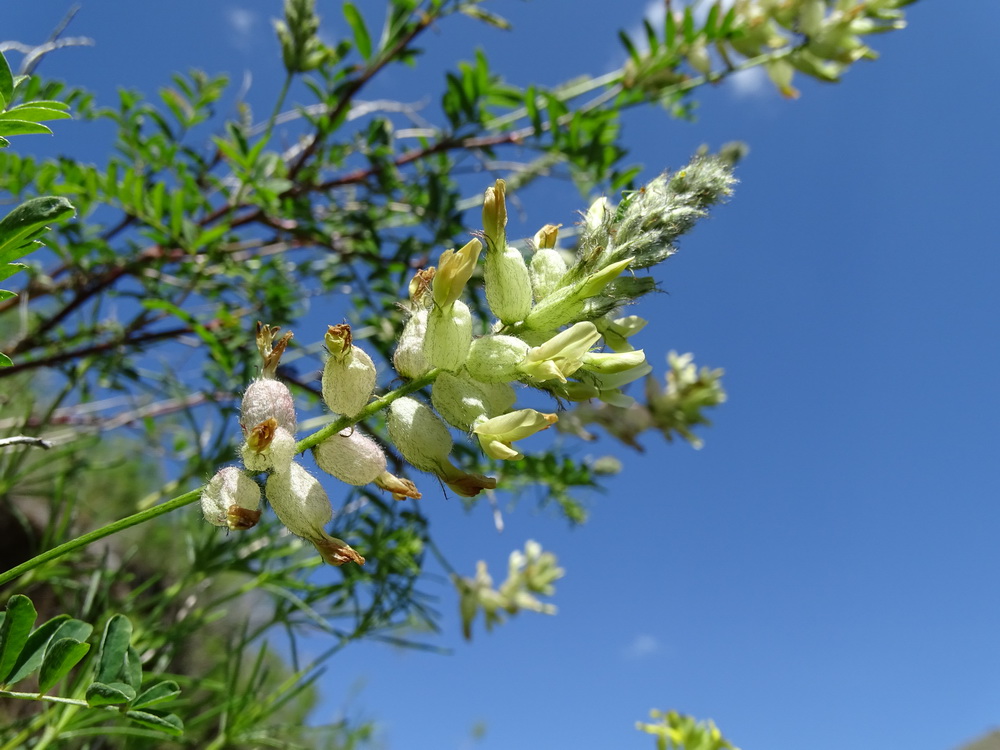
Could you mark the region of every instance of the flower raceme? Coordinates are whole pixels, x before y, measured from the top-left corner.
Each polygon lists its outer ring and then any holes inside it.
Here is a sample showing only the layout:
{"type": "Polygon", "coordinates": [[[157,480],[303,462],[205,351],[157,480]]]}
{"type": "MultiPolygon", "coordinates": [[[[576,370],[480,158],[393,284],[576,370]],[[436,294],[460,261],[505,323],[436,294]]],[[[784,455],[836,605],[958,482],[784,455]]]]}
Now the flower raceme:
{"type": "Polygon", "coordinates": [[[262,374],[247,387],[239,416],[245,439],[240,450],[243,467],[225,467],[207,484],[202,496],[203,513],[209,522],[236,531],[251,528],[260,516],[261,485],[273,510],[290,532],[312,543],[329,564],[363,563],[365,558],[324,529],[334,516],[330,500],[319,481],[296,461],[296,454],[310,446],[318,468],[350,486],[374,485],[398,499],[422,497],[412,480],[389,473],[379,423],[365,423],[384,410],[387,439],[413,468],[437,476],[451,491],[469,498],[497,486],[497,479],[458,467],[452,460],[453,428],[474,437],[485,456],[496,461],[518,461],[525,453],[512,446],[555,424],[558,415],[517,406],[519,384],[571,401],[598,400],[621,407],[632,402],[622,388],[651,371],[644,354],[629,341],[647,322],[621,310],[655,287],[651,278],[635,274],[673,255],[675,239],[731,191],[730,163],[715,157],[700,157],[679,173],[661,176],[617,205],[601,197],[584,213],[576,258],[557,248],[560,225],[546,224],[528,244],[530,263],[520,249],[507,243],[506,183],[499,179],[484,193],[481,237],[442,254],[437,267],[418,270],[401,305],[409,313],[392,360],[397,376],[411,382],[374,400],[378,371],[374,359],[354,341],[349,324],[330,326],[324,338],[328,354],[322,371],[322,399],[334,417],[331,425],[296,445],[297,420],[291,391],[277,378],[277,367],[292,334],[278,335],[279,328],[258,324],[257,340],[262,374]],[[475,321],[471,306],[463,300],[482,258],[483,294],[495,321],[475,321]]]}

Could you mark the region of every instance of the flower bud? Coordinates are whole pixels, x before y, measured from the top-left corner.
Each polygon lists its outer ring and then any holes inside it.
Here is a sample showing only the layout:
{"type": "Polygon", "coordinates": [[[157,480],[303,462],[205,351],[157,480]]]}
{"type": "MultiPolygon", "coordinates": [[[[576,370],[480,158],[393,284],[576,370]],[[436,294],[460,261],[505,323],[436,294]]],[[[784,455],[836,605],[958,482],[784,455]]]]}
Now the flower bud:
{"type": "Polygon", "coordinates": [[[294,435],[297,428],[297,423],[293,399],[289,389],[284,383],[272,378],[260,378],[251,382],[243,396],[240,422],[245,432],[269,419],[275,419],[278,425],[294,435]]]}
{"type": "Polygon", "coordinates": [[[459,300],[448,307],[434,307],[429,312],[427,330],[424,343],[424,353],[432,367],[450,371],[457,371],[463,366],[472,340],[472,316],[468,306],[459,300]]]}
{"type": "Polygon", "coordinates": [[[531,310],[532,300],[532,286],[530,274],[521,253],[514,247],[488,249],[484,266],[485,293],[490,309],[497,318],[504,323],[514,323],[525,319],[531,310]]]}
{"type": "Polygon", "coordinates": [[[646,362],[643,349],[619,353],[611,353],[589,352],[582,355],[582,368],[595,373],[610,374],[620,373],[634,368],[646,362]]]}
{"type": "Polygon", "coordinates": [[[459,377],[447,372],[443,372],[436,378],[432,388],[432,403],[437,412],[452,426],[468,432],[475,420],[488,416],[487,397],[473,381],[459,377]]]}
{"type": "Polygon", "coordinates": [[[507,248],[506,232],[507,216],[505,197],[505,181],[497,179],[494,186],[487,189],[485,193],[482,216],[488,253],[493,250],[507,248]]]}
{"type": "Polygon", "coordinates": [[[346,325],[330,326],[325,338],[330,354],[325,364],[322,379],[322,392],[324,401],[333,412],[353,417],[365,407],[373,394],[376,380],[376,368],[370,356],[360,348],[353,345],[351,340],[350,327],[346,325]]]}
{"type": "Polygon", "coordinates": [[[432,368],[424,353],[424,344],[427,328],[428,310],[422,308],[412,315],[405,324],[393,357],[393,362],[395,369],[399,375],[411,379],[420,377],[432,368]]]}
{"type": "Polygon", "coordinates": [[[517,379],[520,375],[518,368],[530,349],[525,342],[516,337],[498,334],[483,336],[473,341],[465,364],[470,375],[477,380],[486,383],[506,383],[517,379]]]}
{"type": "Polygon", "coordinates": [[[523,409],[511,413],[478,422],[473,429],[485,453],[492,458],[500,460],[518,460],[524,455],[511,447],[512,442],[529,436],[547,428],[559,420],[557,415],[540,413],[532,409],[523,409]]]}
{"type": "Polygon", "coordinates": [[[784,97],[791,99],[798,98],[800,92],[791,85],[794,74],[794,68],[788,60],[780,58],[765,63],[765,68],[769,77],[784,97]]]}
{"type": "Polygon", "coordinates": [[[333,512],[328,496],[317,479],[296,463],[292,463],[288,472],[270,474],[264,493],[280,521],[294,534],[312,543],[326,562],[338,566],[346,562],[364,563],[364,558],[342,541],[329,536],[323,528],[333,517],[333,512]]]}
{"type": "Polygon", "coordinates": [[[459,250],[450,249],[442,253],[433,280],[432,288],[434,301],[438,306],[446,308],[459,299],[476,266],[483,244],[477,239],[473,239],[459,250]]]}
{"type": "Polygon", "coordinates": [[[361,486],[375,481],[386,469],[386,458],[382,449],[375,441],[352,428],[348,428],[320,443],[313,449],[314,457],[319,468],[347,484],[361,486]]]}
{"type": "Polygon", "coordinates": [[[631,351],[635,349],[627,339],[640,331],[647,325],[648,321],[636,315],[632,315],[609,320],[610,316],[594,321],[606,344],[612,351],[619,352],[631,351]]]}
{"type": "Polygon", "coordinates": [[[564,383],[568,377],[582,366],[584,354],[601,338],[594,324],[588,321],[582,321],[559,333],[543,344],[530,350],[519,368],[522,373],[538,381],[544,381],[554,379],[564,383]]]}
{"type": "Polygon", "coordinates": [[[272,418],[252,428],[249,432],[240,452],[245,467],[249,472],[258,473],[268,471],[285,472],[292,463],[296,452],[296,442],[294,436],[284,428],[277,425],[276,421],[272,418]]]}
{"type": "Polygon", "coordinates": [[[260,505],[261,493],[259,485],[237,467],[225,467],[217,472],[207,484],[201,495],[201,506],[205,519],[216,526],[226,526],[232,530],[245,530],[253,527],[258,522],[261,515],[260,505]]]}
{"type": "Polygon", "coordinates": [[[707,76],[711,73],[712,67],[711,59],[708,53],[704,39],[700,38],[691,44],[687,52],[687,59],[692,68],[703,75],[707,76]]]}

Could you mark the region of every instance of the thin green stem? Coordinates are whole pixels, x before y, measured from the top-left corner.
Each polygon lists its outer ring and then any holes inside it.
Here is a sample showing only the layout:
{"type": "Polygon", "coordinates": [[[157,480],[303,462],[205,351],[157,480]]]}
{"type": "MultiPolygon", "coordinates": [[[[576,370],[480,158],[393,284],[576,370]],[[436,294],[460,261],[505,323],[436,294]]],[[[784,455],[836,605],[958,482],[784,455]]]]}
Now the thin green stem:
{"type": "MultiPolygon", "coordinates": [[[[0,587],[46,563],[59,558],[115,533],[148,521],[199,500],[204,488],[198,487],[170,500],[94,530],[40,554],[0,575],[0,587]]],[[[433,382],[441,371],[434,369],[371,402],[355,416],[342,416],[297,443],[296,452],[301,453],[312,448],[337,433],[386,408],[396,399],[419,390],[433,382]]]]}
{"type": "Polygon", "coordinates": [[[48,562],[73,552],[110,535],[153,519],[196,501],[200,498],[201,488],[190,491],[161,504],[119,520],[85,534],[40,554],[0,575],[0,586],[48,562]]]}
{"type": "Polygon", "coordinates": [[[0,690],[0,697],[20,699],[72,705],[83,707],[89,706],[85,700],[66,698],[55,696],[42,695],[38,693],[28,692],[20,692],[0,690]]]}

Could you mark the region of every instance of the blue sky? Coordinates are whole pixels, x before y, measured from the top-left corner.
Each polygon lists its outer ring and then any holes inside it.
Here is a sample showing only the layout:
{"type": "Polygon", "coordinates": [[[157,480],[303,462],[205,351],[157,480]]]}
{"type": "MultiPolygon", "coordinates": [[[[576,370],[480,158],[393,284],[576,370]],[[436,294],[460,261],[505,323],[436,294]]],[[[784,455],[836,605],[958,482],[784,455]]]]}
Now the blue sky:
{"type": "MultiPolygon", "coordinates": [[[[1000,4],[972,0],[938,3],[923,0],[909,9],[910,28],[873,40],[883,59],[858,66],[837,87],[802,83],[802,98],[789,102],[751,81],[699,92],[698,123],[681,123],[653,110],[629,114],[624,139],[650,179],[663,167],[680,165],[700,144],[742,139],[751,146],[734,199],[688,238],[658,276],[670,295],[656,295],[637,311],[652,321],[640,341],[659,370],[667,350],[693,351],[699,363],[725,368],[729,401],[717,411],[700,452],[648,435],[642,456],[602,442],[579,451],[620,455],[627,469],[590,500],[591,521],[577,530],[523,501],[498,535],[485,505],[466,515],[456,499],[425,501],[440,544],[457,568],[471,573],[481,558],[501,577],[508,552],[533,537],[557,554],[568,575],[558,585],[556,617],[525,615],[468,645],[460,641],[451,589],[439,587],[449,657],[360,645],[335,658],[326,681],[324,707],[375,717],[388,744],[398,749],[651,748],[654,742],[632,728],[652,707],[677,709],[714,720],[743,750],[840,750],[845,747],[948,750],[1000,723],[1000,611],[996,583],[1000,564],[997,447],[998,395],[996,184],[997,157],[995,89],[1000,67],[994,48],[1000,4]],[[486,736],[473,742],[473,727],[481,721],[486,736]]],[[[54,55],[44,71],[94,89],[107,102],[118,84],[153,90],[177,67],[253,74],[252,90],[263,106],[278,85],[269,18],[279,13],[279,2],[148,3],[85,3],[70,32],[96,38],[98,46],[54,55]]],[[[614,29],[634,27],[647,7],[640,1],[500,0],[491,6],[515,22],[512,34],[488,30],[463,19],[442,24],[429,39],[425,68],[391,75],[379,95],[436,100],[440,77],[431,73],[481,44],[508,79],[554,83],[581,72],[602,73],[620,60],[614,29]]],[[[40,42],[65,11],[65,2],[35,0],[6,8],[5,37],[40,42]]],[[[547,221],[571,223],[583,202],[567,182],[532,193],[525,235],[547,221]]],[[[74,137],[98,159],[100,142],[69,123],[59,126],[61,147],[74,137]]],[[[339,4],[318,1],[334,36],[339,4]]],[[[361,2],[374,15],[382,3],[361,2]]]]}

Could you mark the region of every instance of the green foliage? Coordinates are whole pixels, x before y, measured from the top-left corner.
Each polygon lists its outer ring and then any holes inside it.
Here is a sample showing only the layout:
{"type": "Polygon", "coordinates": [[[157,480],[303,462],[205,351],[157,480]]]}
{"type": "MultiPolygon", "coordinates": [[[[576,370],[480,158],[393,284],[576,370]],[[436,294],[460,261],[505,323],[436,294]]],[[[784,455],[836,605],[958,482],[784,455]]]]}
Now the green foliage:
{"type": "Polygon", "coordinates": [[[168,706],[151,707],[169,702],[181,693],[175,682],[162,681],[137,694],[143,682],[143,669],[136,650],[130,645],[132,626],[127,616],[116,615],[107,621],[96,661],[82,671],[92,673],[94,679],[75,680],[77,693],[82,688],[86,699],[67,697],[54,698],[47,695],[54,686],[63,681],[90,651],[90,644],[86,642],[93,629],[91,625],[60,614],[32,630],[37,614],[32,601],[24,595],[15,595],[8,600],[0,632],[0,696],[40,701],[47,700],[94,709],[111,708],[135,723],[177,738],[183,734],[183,724],[177,716],[165,710],[168,706]],[[15,692],[8,689],[27,678],[38,671],[37,691],[15,692]]]}

